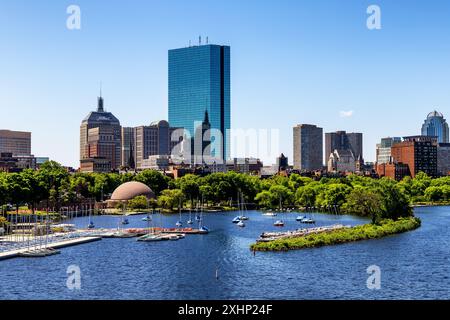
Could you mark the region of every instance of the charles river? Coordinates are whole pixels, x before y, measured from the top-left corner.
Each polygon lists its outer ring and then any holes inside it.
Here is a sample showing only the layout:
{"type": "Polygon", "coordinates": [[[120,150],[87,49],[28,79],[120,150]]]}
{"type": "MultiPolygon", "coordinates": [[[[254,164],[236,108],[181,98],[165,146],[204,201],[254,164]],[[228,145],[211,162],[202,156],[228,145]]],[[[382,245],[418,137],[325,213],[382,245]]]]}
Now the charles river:
{"type": "MultiPolygon", "coordinates": [[[[205,214],[204,224],[212,231],[206,235],[189,235],[179,241],[147,242],[137,242],[135,238],[119,239],[109,239],[61,249],[61,254],[42,258],[17,258],[0,262],[0,299],[227,299],[450,299],[450,207],[423,207],[414,209],[416,214],[422,219],[422,227],[414,231],[381,239],[289,252],[257,252],[255,257],[249,248],[262,231],[276,230],[272,225],[275,218],[262,215],[255,211],[245,212],[249,219],[245,228],[239,228],[230,221],[237,213],[219,213],[205,214]],[[67,269],[71,265],[78,265],[81,271],[81,290],[71,290],[66,287],[67,269]],[[381,267],[381,290],[371,290],[367,288],[367,269],[371,264],[381,267]]],[[[351,225],[364,223],[368,220],[355,217],[314,214],[316,225],[344,224],[351,225]]],[[[97,227],[118,227],[118,217],[102,216],[93,218],[97,227]]],[[[287,213],[277,216],[286,222],[284,230],[300,228],[295,213],[287,213]]],[[[166,227],[173,227],[180,216],[153,217],[156,222],[161,221],[166,227]]],[[[129,216],[130,228],[147,226],[140,216],[129,216]]],[[[81,226],[88,224],[86,218],[78,218],[73,222],[81,226]]],[[[183,221],[188,220],[188,215],[183,215],[183,221]]]]}

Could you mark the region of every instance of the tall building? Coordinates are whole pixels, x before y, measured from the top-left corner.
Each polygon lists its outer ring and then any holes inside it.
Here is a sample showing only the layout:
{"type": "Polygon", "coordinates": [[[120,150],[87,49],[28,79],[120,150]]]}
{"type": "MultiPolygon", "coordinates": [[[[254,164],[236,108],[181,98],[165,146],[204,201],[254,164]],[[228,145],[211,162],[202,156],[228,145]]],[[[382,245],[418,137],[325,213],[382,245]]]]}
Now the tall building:
{"type": "Polygon", "coordinates": [[[156,122],[154,122],[148,126],[140,126],[135,128],[135,156],[136,154],[135,163],[137,169],[143,169],[144,165],[143,161],[149,158],[149,156],[164,155],[171,155],[172,149],[179,141],[171,141],[172,132],[178,129],[170,127],[168,122],[164,120],[156,122]]]}
{"type": "Polygon", "coordinates": [[[437,165],[438,175],[440,175],[445,176],[450,175],[450,143],[439,143],[437,149],[437,165]]]}
{"type": "Polygon", "coordinates": [[[293,128],[293,139],[294,161],[294,169],[310,171],[323,169],[323,129],[314,125],[304,124],[299,124],[293,128]]]}
{"type": "Polygon", "coordinates": [[[422,171],[428,175],[433,177],[437,176],[437,141],[436,137],[424,136],[411,136],[409,137],[404,137],[402,142],[398,143],[394,143],[391,149],[392,162],[407,165],[409,170],[409,174],[413,179],[417,173],[422,171]]]}
{"type": "Polygon", "coordinates": [[[421,131],[423,136],[428,136],[437,137],[439,143],[449,143],[449,126],[444,118],[443,114],[435,110],[435,111],[429,113],[427,117],[422,126],[422,130],[421,131]]]}
{"type": "Polygon", "coordinates": [[[219,130],[222,135],[222,143],[216,140],[216,150],[211,150],[212,156],[226,160],[230,153],[229,139],[230,119],[230,47],[226,46],[206,44],[184,48],[169,50],[169,86],[168,90],[169,110],[169,123],[175,127],[183,128],[190,134],[191,138],[195,136],[197,126],[201,126],[205,111],[208,111],[211,129],[219,130]]]}
{"type": "Polygon", "coordinates": [[[0,153],[11,153],[13,157],[22,156],[31,156],[31,133],[29,132],[14,131],[8,130],[0,130],[0,153]]]}
{"type": "Polygon", "coordinates": [[[400,137],[388,137],[386,138],[382,138],[380,143],[376,145],[376,163],[378,164],[387,163],[391,162],[391,148],[394,143],[398,143],[402,141],[400,137]]]}
{"type": "Polygon", "coordinates": [[[325,136],[325,155],[326,159],[336,150],[348,150],[352,151],[353,155],[356,159],[363,156],[363,138],[362,133],[348,133],[345,131],[336,131],[338,132],[326,133],[325,136]]]}
{"type": "Polygon", "coordinates": [[[136,148],[135,147],[135,131],[136,131],[134,127],[122,127],[122,153],[121,166],[127,168],[131,169],[135,169],[135,161],[136,157],[135,152],[136,148]]]}
{"type": "MultiPolygon", "coordinates": [[[[97,110],[89,113],[87,117],[82,122],[80,126],[80,167],[82,171],[94,171],[98,170],[103,172],[118,169],[120,168],[121,164],[122,135],[120,121],[110,112],[106,112],[104,109],[104,99],[100,96],[98,100],[97,110]],[[99,146],[109,145],[113,145],[113,150],[105,155],[100,151],[97,153],[93,151],[96,148],[92,146],[98,143],[99,146]],[[99,128],[98,131],[89,131],[95,128],[99,128]],[[89,138],[89,133],[91,133],[90,141],[89,138]],[[94,139],[99,139],[96,143],[94,139]],[[104,139],[111,139],[108,141],[104,139]],[[97,155],[94,157],[91,155],[97,155]]],[[[98,150],[102,149],[100,146],[98,150]]]]}
{"type": "Polygon", "coordinates": [[[88,129],[88,139],[85,148],[85,153],[88,157],[81,160],[80,165],[81,171],[86,172],[109,172],[118,165],[115,162],[115,153],[116,145],[114,141],[114,131],[112,127],[104,126],[88,129]]]}

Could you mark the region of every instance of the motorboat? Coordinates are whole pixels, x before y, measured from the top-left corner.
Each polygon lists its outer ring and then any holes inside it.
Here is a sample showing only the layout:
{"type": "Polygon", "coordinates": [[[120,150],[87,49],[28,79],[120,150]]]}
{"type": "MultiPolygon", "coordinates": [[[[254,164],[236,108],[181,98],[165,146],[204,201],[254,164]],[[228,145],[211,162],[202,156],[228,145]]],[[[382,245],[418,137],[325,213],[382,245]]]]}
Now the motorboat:
{"type": "Polygon", "coordinates": [[[238,227],[245,227],[245,223],[243,221],[239,221],[237,224],[238,227]]]}
{"type": "Polygon", "coordinates": [[[310,224],[314,224],[315,222],[316,221],[310,218],[306,218],[306,217],[300,221],[302,222],[300,223],[310,224]]]}
{"type": "Polygon", "coordinates": [[[283,227],[284,225],[284,221],[282,220],[279,220],[275,221],[273,225],[279,227],[283,227]]]}

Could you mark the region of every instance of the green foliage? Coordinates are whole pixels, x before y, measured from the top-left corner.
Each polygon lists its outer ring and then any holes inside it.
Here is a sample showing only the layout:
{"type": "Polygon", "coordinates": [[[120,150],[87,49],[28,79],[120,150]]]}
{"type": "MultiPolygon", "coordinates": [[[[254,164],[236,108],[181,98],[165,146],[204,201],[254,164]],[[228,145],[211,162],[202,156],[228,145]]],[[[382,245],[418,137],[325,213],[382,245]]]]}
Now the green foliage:
{"type": "Polygon", "coordinates": [[[420,227],[421,222],[419,218],[410,217],[408,218],[401,218],[395,221],[389,219],[383,220],[378,224],[368,224],[326,232],[304,236],[257,243],[251,245],[251,250],[260,251],[282,251],[307,248],[318,247],[362,240],[375,239],[416,229],[416,228],[420,227]]]}
{"type": "Polygon", "coordinates": [[[179,210],[180,209],[185,200],[184,194],[183,194],[182,190],[178,189],[169,189],[162,191],[162,192],[158,199],[158,205],[163,208],[168,209],[173,211],[176,206],[179,210]]]}
{"type": "Polygon", "coordinates": [[[134,198],[128,201],[127,206],[128,208],[132,210],[147,209],[149,205],[147,198],[145,196],[141,195],[142,196],[137,196],[134,198]]]}

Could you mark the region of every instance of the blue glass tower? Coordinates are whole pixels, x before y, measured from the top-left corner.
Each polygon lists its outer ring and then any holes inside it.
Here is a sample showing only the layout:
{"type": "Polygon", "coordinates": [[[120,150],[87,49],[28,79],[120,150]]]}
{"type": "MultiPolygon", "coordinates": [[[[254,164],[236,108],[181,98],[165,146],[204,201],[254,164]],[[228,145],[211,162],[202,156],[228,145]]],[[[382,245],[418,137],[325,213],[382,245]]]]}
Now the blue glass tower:
{"type": "Polygon", "coordinates": [[[422,135],[427,136],[434,136],[438,138],[439,143],[449,143],[449,126],[444,118],[443,114],[437,111],[432,111],[434,112],[429,113],[422,127],[422,135]]]}
{"type": "Polygon", "coordinates": [[[184,127],[194,137],[196,128],[202,124],[207,110],[211,129],[218,129],[222,133],[223,141],[221,155],[224,160],[229,158],[230,101],[230,46],[224,46],[207,44],[207,45],[192,46],[184,48],[169,50],[169,86],[168,91],[169,109],[169,122],[172,127],[184,127]]]}

